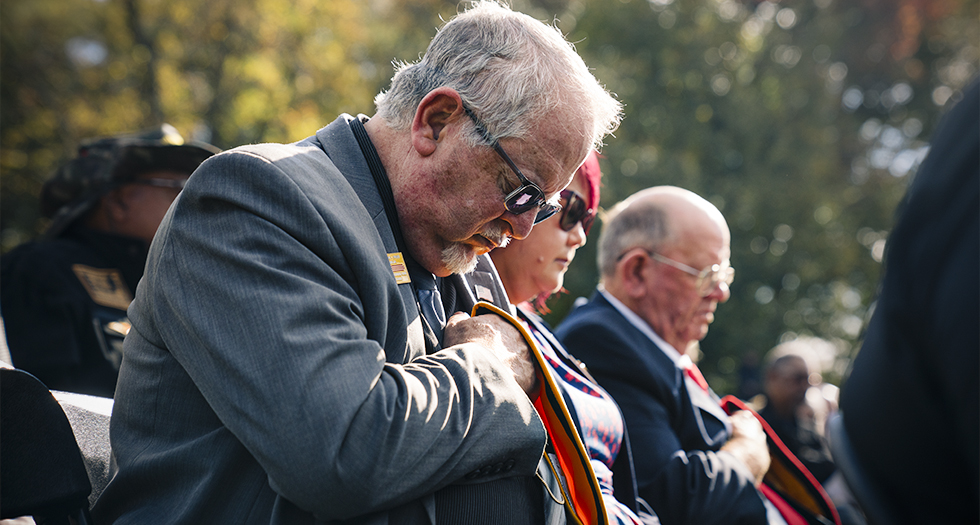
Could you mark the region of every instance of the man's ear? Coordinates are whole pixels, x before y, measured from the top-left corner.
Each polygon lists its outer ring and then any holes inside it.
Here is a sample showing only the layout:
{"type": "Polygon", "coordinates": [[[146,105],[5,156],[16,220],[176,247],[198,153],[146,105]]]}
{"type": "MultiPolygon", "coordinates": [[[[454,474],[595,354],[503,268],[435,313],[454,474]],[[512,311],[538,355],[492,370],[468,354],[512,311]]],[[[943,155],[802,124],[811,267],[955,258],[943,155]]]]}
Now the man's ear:
{"type": "Polygon", "coordinates": [[[650,275],[645,272],[647,259],[646,253],[641,250],[632,250],[625,255],[618,265],[623,287],[631,298],[636,299],[642,297],[646,294],[649,282],[650,275]]]}
{"type": "Polygon", "coordinates": [[[448,124],[460,118],[464,113],[461,97],[455,90],[447,87],[440,87],[428,93],[419,104],[412,125],[412,141],[414,149],[422,156],[427,156],[434,153],[444,129],[448,124]]]}

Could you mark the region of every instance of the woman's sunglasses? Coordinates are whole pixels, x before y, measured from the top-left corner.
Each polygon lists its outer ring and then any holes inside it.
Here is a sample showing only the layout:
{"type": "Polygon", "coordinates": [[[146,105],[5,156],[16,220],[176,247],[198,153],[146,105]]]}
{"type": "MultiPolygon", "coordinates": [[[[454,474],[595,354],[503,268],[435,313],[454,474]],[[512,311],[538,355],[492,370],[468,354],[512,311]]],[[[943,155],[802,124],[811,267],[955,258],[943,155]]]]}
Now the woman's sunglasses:
{"type": "Polygon", "coordinates": [[[588,207],[584,198],[576,192],[571,190],[561,190],[560,196],[564,203],[561,209],[559,226],[564,231],[570,231],[577,223],[581,222],[585,234],[588,234],[596,216],[596,210],[588,207]]]}

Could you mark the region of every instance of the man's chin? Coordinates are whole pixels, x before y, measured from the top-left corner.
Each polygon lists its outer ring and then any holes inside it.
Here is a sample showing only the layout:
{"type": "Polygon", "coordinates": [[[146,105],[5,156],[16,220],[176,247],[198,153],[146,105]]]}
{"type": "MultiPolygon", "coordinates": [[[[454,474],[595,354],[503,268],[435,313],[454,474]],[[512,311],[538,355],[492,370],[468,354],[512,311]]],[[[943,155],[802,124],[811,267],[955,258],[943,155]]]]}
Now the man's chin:
{"type": "Polygon", "coordinates": [[[441,259],[444,266],[451,274],[463,274],[471,272],[476,267],[478,260],[478,255],[473,247],[463,243],[453,242],[443,249],[441,259]]]}

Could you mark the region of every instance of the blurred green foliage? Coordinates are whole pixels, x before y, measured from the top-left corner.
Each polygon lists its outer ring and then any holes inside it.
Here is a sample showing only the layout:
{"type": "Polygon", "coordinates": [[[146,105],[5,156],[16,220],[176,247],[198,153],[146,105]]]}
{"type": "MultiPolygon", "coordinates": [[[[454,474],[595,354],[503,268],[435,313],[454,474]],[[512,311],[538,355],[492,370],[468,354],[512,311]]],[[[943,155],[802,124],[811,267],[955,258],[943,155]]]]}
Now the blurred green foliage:
{"type": "MultiPolygon", "coordinates": [[[[839,357],[824,370],[825,378],[839,383],[858,345],[880,275],[882,251],[898,204],[943,108],[977,72],[979,32],[976,2],[862,1],[817,0],[745,2],[730,0],[622,0],[585,5],[570,36],[599,75],[626,104],[626,120],[605,149],[603,205],[607,207],[647,186],[667,184],[689,188],[715,203],[728,219],[732,234],[732,264],[737,270],[730,301],[719,306],[714,323],[701,345],[702,369],[718,392],[738,393],[741,364],[755,362],[780,341],[802,336],[818,336],[833,342],[839,357]]],[[[595,241],[581,250],[566,279],[568,294],[552,301],[550,321],[558,323],[575,297],[591,295],[598,273],[581,259],[594,260],[595,241]]]]}
{"type": "MultiPolygon", "coordinates": [[[[539,19],[556,21],[598,76],[625,104],[626,120],[604,150],[604,208],[649,185],[672,184],[694,190],[719,206],[732,228],[732,261],[737,270],[731,301],[720,307],[708,337],[701,343],[703,369],[718,392],[736,392],[742,360],[757,358],[780,341],[800,335],[822,336],[836,344],[839,359],[824,374],[838,382],[858,344],[879,281],[882,254],[895,211],[938,119],[978,70],[978,0],[522,0],[513,5],[539,19]]],[[[456,12],[457,3],[437,0],[294,0],[215,0],[204,3],[181,0],[16,0],[0,3],[0,248],[5,251],[43,230],[36,203],[41,184],[84,138],[137,130],[170,121],[185,135],[226,148],[250,142],[301,140],[342,112],[373,114],[373,97],[391,78],[393,61],[416,60],[441,22],[456,12]]],[[[581,249],[565,280],[569,293],[552,300],[549,321],[559,323],[576,297],[590,295],[597,282],[594,242],[581,249]]]]}

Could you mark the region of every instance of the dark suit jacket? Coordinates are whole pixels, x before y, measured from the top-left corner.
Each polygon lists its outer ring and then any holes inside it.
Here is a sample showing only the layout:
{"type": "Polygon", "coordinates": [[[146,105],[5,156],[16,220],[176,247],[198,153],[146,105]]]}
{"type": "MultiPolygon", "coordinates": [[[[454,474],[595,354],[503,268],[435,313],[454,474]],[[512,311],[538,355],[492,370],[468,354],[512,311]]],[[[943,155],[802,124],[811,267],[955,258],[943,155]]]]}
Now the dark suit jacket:
{"type": "Polygon", "coordinates": [[[51,389],[107,397],[113,397],[122,351],[124,334],[117,327],[127,322],[126,309],[143,271],[148,247],[145,241],[86,228],[76,223],[67,229],[57,238],[24,244],[0,258],[0,301],[11,358],[15,367],[28,371],[51,389]]]}
{"type": "Polygon", "coordinates": [[[910,523],[980,523],[980,276],[980,88],[975,80],[960,103],[949,112],[933,136],[931,150],[916,174],[896,226],[889,237],[881,293],[852,372],[843,385],[841,403],[844,426],[859,461],[898,518],[910,523]]]}
{"type": "Polygon", "coordinates": [[[731,435],[726,427],[727,417],[720,407],[717,396],[703,391],[646,336],[617,311],[601,294],[596,293],[589,303],[572,311],[555,332],[569,353],[584,361],[601,386],[614,397],[623,412],[630,435],[639,496],[649,503],[664,524],[714,524],[766,523],[766,509],[749,470],[732,456],[718,451],[731,435]]]}
{"type": "Polygon", "coordinates": [[[348,519],[355,523],[431,523],[435,491],[452,483],[533,476],[546,440],[545,430],[526,395],[494,355],[457,348],[426,355],[412,287],[396,284],[386,253],[397,251],[377,189],[344,115],[312,137],[292,145],[271,144],[240,147],[211,158],[196,171],[168,213],[152,245],[145,274],[129,312],[134,327],[127,338],[111,424],[112,449],[119,469],[93,510],[99,523],[304,523],[348,519]]]}

